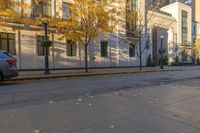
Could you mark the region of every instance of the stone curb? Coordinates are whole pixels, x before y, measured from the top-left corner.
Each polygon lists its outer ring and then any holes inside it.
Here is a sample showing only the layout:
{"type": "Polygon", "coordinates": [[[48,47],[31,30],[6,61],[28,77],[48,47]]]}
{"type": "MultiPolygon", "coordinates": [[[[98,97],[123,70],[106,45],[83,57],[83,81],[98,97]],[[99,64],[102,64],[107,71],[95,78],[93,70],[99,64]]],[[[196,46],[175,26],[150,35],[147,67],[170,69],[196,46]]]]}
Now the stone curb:
{"type": "Polygon", "coordinates": [[[115,75],[124,74],[139,73],[143,73],[156,72],[160,72],[175,71],[182,71],[182,69],[164,69],[162,70],[159,69],[155,70],[143,70],[133,71],[117,72],[113,72],[97,73],[87,73],[73,74],[73,72],[70,76],[70,74],[58,74],[46,75],[42,75],[22,77],[14,78],[7,80],[8,81],[19,81],[34,80],[50,79],[68,78],[73,77],[82,77],[97,76],[115,75]]]}

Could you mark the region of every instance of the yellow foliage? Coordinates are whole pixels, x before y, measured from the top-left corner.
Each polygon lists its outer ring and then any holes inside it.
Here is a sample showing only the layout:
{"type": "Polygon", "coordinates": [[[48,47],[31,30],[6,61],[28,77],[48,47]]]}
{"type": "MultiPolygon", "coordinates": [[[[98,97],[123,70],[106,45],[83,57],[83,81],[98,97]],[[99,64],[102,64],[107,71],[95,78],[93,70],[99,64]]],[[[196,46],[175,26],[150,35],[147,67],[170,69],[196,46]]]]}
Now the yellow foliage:
{"type": "Polygon", "coordinates": [[[97,38],[98,35],[104,35],[107,33],[111,32],[115,29],[118,22],[118,18],[116,16],[120,14],[120,13],[116,8],[112,7],[112,3],[113,4],[119,1],[120,0],[101,0],[97,1],[87,0],[74,0],[71,6],[70,7],[70,14],[68,17],[67,21],[59,21],[57,25],[58,27],[59,25],[58,30],[64,32],[66,37],[69,39],[73,40],[80,43],[80,44],[87,45],[93,40],[97,38]]]}
{"type": "Polygon", "coordinates": [[[5,26],[7,26],[11,23],[20,23],[20,24],[25,22],[29,22],[25,19],[27,19],[25,10],[29,10],[30,9],[30,5],[16,1],[12,0],[0,0],[0,29],[5,28],[5,26]],[[25,11],[23,13],[19,10],[22,9],[25,11]]]}
{"type": "MultiPolygon", "coordinates": [[[[33,20],[30,16],[29,18],[33,5],[29,5],[29,4],[13,0],[0,0],[0,29],[2,30],[6,29],[4,28],[11,25],[9,24],[15,24],[15,25],[19,24],[28,25],[36,25],[34,26],[42,25],[42,23],[48,23],[49,26],[56,26],[56,21],[60,21],[60,18],[56,17],[52,17],[48,18],[41,16],[35,17],[33,20]]],[[[34,0],[35,4],[40,5],[40,3],[43,7],[43,0],[34,0]]]]}
{"type": "Polygon", "coordinates": [[[194,45],[194,49],[196,57],[200,57],[200,38],[199,38],[197,39],[196,40],[194,45]]]}

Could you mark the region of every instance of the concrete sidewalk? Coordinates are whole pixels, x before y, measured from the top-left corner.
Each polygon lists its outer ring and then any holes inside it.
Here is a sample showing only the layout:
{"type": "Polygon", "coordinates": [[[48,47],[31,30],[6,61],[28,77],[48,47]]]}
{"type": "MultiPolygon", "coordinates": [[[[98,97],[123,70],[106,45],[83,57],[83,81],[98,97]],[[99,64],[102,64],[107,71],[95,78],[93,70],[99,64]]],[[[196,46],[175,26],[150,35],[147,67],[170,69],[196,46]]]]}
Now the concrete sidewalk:
{"type": "Polygon", "coordinates": [[[87,73],[83,71],[85,71],[84,69],[70,70],[51,70],[49,75],[44,75],[44,71],[21,71],[19,72],[19,76],[15,78],[10,79],[10,81],[14,81],[29,80],[47,79],[58,78],[76,77],[87,76],[94,76],[107,75],[122,74],[137,73],[152,72],[169,71],[178,71],[182,70],[182,68],[176,67],[170,67],[168,66],[164,68],[166,69],[162,69],[162,70],[158,67],[145,67],[141,70],[140,71],[138,67],[132,68],[114,68],[96,69],[89,69],[89,72],[87,73]]]}

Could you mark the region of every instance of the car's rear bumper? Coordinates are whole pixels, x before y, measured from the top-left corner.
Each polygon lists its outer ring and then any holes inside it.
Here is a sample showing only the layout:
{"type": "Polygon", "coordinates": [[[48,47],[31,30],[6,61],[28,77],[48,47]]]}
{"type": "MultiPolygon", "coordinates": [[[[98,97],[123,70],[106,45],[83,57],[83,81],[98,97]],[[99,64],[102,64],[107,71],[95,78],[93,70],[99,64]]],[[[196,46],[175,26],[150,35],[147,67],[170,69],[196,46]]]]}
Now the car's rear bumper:
{"type": "Polygon", "coordinates": [[[18,75],[18,71],[16,70],[12,70],[8,75],[4,75],[4,79],[9,79],[15,77],[19,76],[18,75]]]}

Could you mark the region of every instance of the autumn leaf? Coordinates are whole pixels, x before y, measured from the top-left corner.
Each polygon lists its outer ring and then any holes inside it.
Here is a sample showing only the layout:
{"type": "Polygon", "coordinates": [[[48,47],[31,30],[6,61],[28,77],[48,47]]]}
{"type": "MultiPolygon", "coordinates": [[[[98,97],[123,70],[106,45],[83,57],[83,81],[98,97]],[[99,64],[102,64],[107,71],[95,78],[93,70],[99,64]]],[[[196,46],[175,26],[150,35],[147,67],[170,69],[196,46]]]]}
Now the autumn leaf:
{"type": "Polygon", "coordinates": [[[194,47],[193,49],[196,57],[199,58],[200,56],[200,38],[197,38],[195,42],[194,47]]]}
{"type": "Polygon", "coordinates": [[[93,106],[93,104],[89,103],[88,106],[93,106]]]}
{"type": "Polygon", "coordinates": [[[41,133],[39,129],[35,129],[37,130],[34,130],[34,133],[41,133]]]}
{"type": "Polygon", "coordinates": [[[111,125],[110,128],[113,129],[117,127],[115,125],[111,125]]]}
{"type": "Polygon", "coordinates": [[[54,103],[52,102],[54,101],[49,101],[50,104],[54,103]]]}
{"type": "Polygon", "coordinates": [[[78,102],[82,102],[84,100],[82,98],[78,98],[77,101],[78,102]]]}

